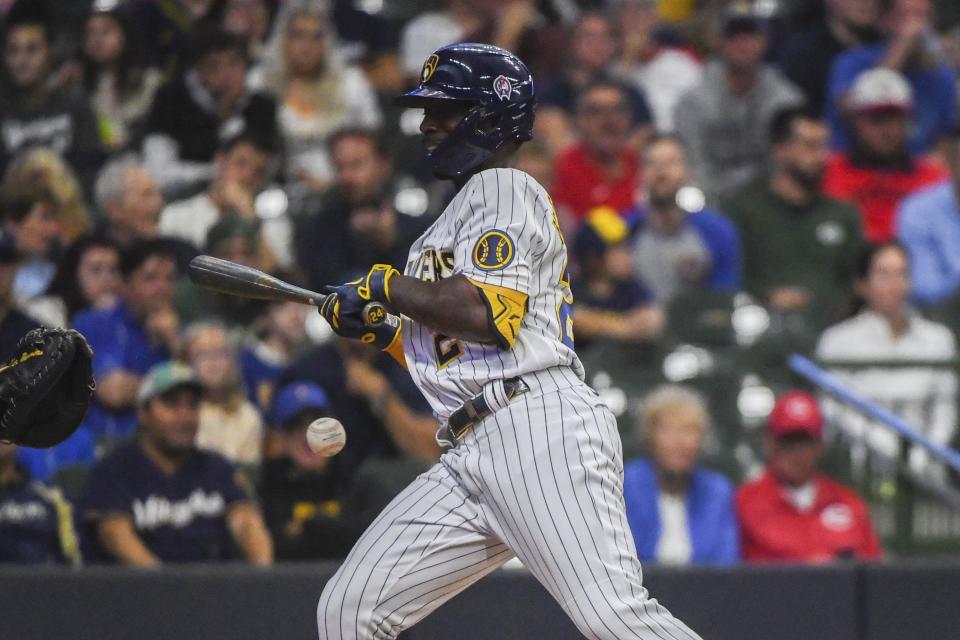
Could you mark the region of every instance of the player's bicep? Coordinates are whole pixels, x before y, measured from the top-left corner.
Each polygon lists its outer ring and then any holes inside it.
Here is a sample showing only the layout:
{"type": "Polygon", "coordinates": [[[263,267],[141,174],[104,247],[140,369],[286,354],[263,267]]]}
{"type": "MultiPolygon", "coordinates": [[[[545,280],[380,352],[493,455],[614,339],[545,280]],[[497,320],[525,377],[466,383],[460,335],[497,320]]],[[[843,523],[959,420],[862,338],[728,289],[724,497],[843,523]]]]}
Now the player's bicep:
{"type": "Polygon", "coordinates": [[[458,228],[454,243],[454,271],[462,274],[473,281],[505,288],[530,295],[535,286],[535,256],[544,246],[543,228],[548,218],[546,210],[548,200],[545,193],[531,178],[519,172],[499,170],[480,174],[480,178],[465,205],[468,209],[462,226],[458,228]]]}
{"type": "Polygon", "coordinates": [[[486,309],[489,330],[496,340],[499,347],[505,350],[512,348],[518,337],[522,321],[527,309],[528,295],[516,290],[479,281],[467,278],[478,290],[479,295],[486,309]]]}

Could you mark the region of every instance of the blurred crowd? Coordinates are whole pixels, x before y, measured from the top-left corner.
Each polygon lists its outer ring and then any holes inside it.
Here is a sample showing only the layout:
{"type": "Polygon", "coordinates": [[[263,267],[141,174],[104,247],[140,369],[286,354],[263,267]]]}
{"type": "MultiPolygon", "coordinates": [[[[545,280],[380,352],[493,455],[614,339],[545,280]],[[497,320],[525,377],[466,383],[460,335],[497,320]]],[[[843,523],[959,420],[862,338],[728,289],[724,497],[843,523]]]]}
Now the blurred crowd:
{"type": "MultiPolygon", "coordinates": [[[[401,366],[373,349],[337,339],[316,313],[294,303],[251,301],[198,289],[185,276],[190,258],[202,253],[249,265],[312,289],[347,280],[379,261],[403,267],[409,246],[443,210],[454,188],[431,177],[419,138],[420,111],[396,107],[390,98],[416,83],[432,50],[456,41],[484,41],[515,51],[533,71],[538,101],[534,140],[521,148],[515,162],[550,191],[571,253],[577,349],[594,384],[611,373],[613,388],[653,361],[658,383],[694,378],[660,362],[666,352],[696,355],[697,330],[741,355],[767,333],[763,361],[783,383],[763,411],[757,463],[710,472],[701,461],[741,427],[691,386],[668,384],[633,394],[641,409],[620,421],[628,443],[624,494],[640,559],[675,564],[880,557],[881,550],[864,501],[817,469],[828,443],[818,399],[792,387],[782,355],[794,350],[816,356],[870,398],[903,411],[917,429],[939,444],[952,445],[957,427],[954,330],[960,325],[960,12],[952,0],[424,0],[361,3],[353,0],[0,0],[0,352],[5,358],[25,331],[40,324],[78,328],[94,348],[95,400],[79,431],[49,451],[0,445],[0,561],[151,564],[245,558],[251,562],[342,557],[380,508],[440,455],[430,408],[401,366]],[[324,415],[341,419],[349,436],[342,454],[322,459],[307,447],[306,427],[324,415]],[[619,374],[610,349],[630,363],[619,374]]],[[[899,444],[885,432],[867,440],[880,455],[897,458],[899,444]]],[[[918,449],[909,462],[920,472],[930,465],[918,449]]]]}

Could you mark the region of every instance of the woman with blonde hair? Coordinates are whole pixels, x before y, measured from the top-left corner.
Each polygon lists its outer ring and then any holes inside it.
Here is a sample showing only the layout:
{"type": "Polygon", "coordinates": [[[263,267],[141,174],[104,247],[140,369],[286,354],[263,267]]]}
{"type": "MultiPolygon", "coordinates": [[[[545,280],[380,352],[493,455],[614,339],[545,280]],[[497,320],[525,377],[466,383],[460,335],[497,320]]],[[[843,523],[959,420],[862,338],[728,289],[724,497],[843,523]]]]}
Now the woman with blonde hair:
{"type": "Polygon", "coordinates": [[[237,464],[256,465],[260,463],[263,428],[262,416],[253,404],[247,399],[243,390],[236,351],[224,327],[216,323],[199,322],[189,326],[184,333],[181,358],[195,370],[203,385],[204,391],[200,407],[200,421],[196,442],[198,448],[215,451],[237,464]]]}
{"type": "Polygon", "coordinates": [[[381,114],[373,88],[360,69],[340,63],[333,44],[335,35],[327,3],[317,0],[295,0],[282,7],[261,73],[264,87],[275,95],[279,103],[278,116],[287,154],[287,175],[318,189],[326,185],[333,174],[325,143],[330,134],[344,127],[357,126],[374,129],[380,125],[381,114]]]}
{"type": "Polygon", "coordinates": [[[697,467],[697,461],[709,428],[710,419],[706,404],[696,391],[678,385],[664,385],[655,389],[644,399],[641,423],[643,437],[649,458],[637,458],[624,465],[624,494],[627,516],[641,561],[680,565],[697,564],[727,565],[740,560],[739,540],[733,501],[733,487],[730,481],[719,473],[697,467]]]}
{"type": "Polygon", "coordinates": [[[92,218],[85,202],[82,188],[76,174],[58,153],[46,147],[35,147],[25,151],[14,159],[8,167],[4,180],[4,185],[26,182],[36,182],[42,185],[55,199],[56,216],[59,222],[59,237],[62,244],[68,245],[92,228],[92,218]]]}

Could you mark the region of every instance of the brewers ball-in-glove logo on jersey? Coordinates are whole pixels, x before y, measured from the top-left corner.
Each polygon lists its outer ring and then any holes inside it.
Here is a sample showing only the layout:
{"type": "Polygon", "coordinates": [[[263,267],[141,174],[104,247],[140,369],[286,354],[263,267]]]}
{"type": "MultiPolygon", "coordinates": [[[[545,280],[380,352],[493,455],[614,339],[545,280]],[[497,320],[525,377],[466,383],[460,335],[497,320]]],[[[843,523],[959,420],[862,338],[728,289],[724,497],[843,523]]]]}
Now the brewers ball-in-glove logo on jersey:
{"type": "Polygon", "coordinates": [[[473,262],[478,268],[489,271],[504,268],[512,262],[515,251],[513,242],[505,232],[495,229],[483,234],[476,243],[473,253],[473,262]]]}

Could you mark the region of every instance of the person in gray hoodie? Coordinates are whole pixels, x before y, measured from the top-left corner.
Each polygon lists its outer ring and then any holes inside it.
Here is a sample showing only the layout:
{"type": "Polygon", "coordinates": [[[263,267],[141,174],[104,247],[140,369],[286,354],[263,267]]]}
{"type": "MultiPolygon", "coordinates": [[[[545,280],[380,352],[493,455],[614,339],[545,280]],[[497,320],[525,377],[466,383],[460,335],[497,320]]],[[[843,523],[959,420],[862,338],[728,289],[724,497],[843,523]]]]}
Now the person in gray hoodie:
{"type": "Polygon", "coordinates": [[[803,103],[802,93],[777,70],[763,62],[768,40],[765,21],[747,6],[735,2],[724,12],[718,49],[719,57],[706,65],[701,81],[680,98],[674,114],[675,130],[687,146],[694,182],[701,186],[711,201],[749,183],[761,173],[770,154],[767,133],[772,116],[782,108],[803,103]]]}

